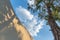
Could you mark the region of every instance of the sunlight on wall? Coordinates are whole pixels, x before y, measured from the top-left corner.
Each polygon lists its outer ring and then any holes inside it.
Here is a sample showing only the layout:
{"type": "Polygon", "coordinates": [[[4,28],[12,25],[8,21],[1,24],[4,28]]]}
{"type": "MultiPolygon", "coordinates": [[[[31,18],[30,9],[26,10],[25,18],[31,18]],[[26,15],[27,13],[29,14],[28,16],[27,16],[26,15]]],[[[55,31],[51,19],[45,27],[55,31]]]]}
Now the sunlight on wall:
{"type": "Polygon", "coordinates": [[[26,28],[21,24],[19,20],[14,13],[11,5],[9,0],[0,0],[0,7],[1,5],[0,10],[0,40],[33,40],[26,28]]]}

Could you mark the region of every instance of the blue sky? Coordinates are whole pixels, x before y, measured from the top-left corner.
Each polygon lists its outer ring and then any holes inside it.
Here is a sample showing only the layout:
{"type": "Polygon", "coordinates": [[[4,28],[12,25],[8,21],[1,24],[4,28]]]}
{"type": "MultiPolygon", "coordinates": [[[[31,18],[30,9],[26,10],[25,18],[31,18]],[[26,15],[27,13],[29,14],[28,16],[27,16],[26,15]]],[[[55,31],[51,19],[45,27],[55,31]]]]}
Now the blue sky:
{"type": "Polygon", "coordinates": [[[25,27],[26,27],[29,32],[34,39],[35,40],[53,40],[53,36],[51,31],[50,30],[49,32],[50,28],[48,25],[47,26],[45,22],[47,21],[44,20],[39,20],[37,16],[37,15],[32,14],[31,12],[27,10],[27,0],[11,0],[11,3],[15,12],[17,16],[25,27]]]}

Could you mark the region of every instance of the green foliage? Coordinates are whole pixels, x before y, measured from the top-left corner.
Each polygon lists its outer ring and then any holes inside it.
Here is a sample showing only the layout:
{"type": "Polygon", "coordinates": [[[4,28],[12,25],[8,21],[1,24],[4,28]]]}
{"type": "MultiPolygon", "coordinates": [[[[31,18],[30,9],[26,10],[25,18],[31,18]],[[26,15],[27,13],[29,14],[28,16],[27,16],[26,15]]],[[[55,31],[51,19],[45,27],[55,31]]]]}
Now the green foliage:
{"type": "Polygon", "coordinates": [[[43,1],[44,0],[36,0],[36,6],[40,4],[39,3],[43,1]]]}
{"type": "MultiPolygon", "coordinates": [[[[38,17],[40,17],[40,18],[45,18],[46,20],[48,20],[48,15],[45,15],[46,14],[46,10],[44,10],[44,7],[40,6],[40,3],[44,2],[45,3],[45,8],[47,9],[46,6],[47,6],[47,4],[48,4],[48,6],[50,6],[52,12],[52,15],[55,20],[60,20],[60,7],[59,6],[54,6],[54,4],[50,2],[53,2],[56,1],[57,2],[57,0],[35,0],[35,2],[36,4],[35,5],[36,5],[36,10],[38,10],[41,11],[40,9],[42,7],[42,13],[38,12],[38,17]],[[48,4],[49,1],[49,4],[48,4]],[[47,3],[46,2],[47,2],[47,3]]],[[[35,10],[34,12],[36,12],[35,10]]]]}
{"type": "Polygon", "coordinates": [[[57,10],[55,11],[53,11],[52,15],[55,20],[60,20],[60,12],[59,14],[57,10]]]}
{"type": "Polygon", "coordinates": [[[40,9],[41,6],[39,5],[38,4],[36,8],[37,10],[40,9]]]}

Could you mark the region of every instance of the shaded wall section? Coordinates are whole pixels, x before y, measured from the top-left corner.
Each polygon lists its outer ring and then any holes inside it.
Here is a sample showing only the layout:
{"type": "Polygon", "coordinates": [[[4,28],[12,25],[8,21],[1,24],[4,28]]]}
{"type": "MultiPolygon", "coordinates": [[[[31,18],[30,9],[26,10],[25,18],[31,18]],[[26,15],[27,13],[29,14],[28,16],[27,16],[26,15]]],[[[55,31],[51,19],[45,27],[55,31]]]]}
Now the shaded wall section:
{"type": "Polygon", "coordinates": [[[0,0],[0,40],[33,40],[29,33],[26,29],[20,22],[19,20],[14,13],[14,12],[11,5],[9,0],[0,0]]]}

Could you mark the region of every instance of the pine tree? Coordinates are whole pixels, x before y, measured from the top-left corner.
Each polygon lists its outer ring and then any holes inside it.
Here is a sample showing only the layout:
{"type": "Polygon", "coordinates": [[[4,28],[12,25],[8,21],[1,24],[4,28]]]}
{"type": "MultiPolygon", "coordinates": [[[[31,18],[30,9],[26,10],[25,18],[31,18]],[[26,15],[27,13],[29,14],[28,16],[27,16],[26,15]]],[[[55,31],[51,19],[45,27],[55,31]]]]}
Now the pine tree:
{"type": "MultiPolygon", "coordinates": [[[[54,37],[54,40],[60,40],[60,28],[56,22],[56,21],[60,22],[60,2],[59,4],[60,0],[34,0],[34,4],[30,5],[28,3],[28,9],[32,11],[33,11],[33,13],[37,12],[38,13],[38,17],[42,19],[44,19],[48,21],[47,23],[49,24],[54,37]],[[42,11],[41,12],[41,10],[42,10],[42,11]]],[[[31,0],[31,1],[32,1],[33,0],[31,0]]]]}

